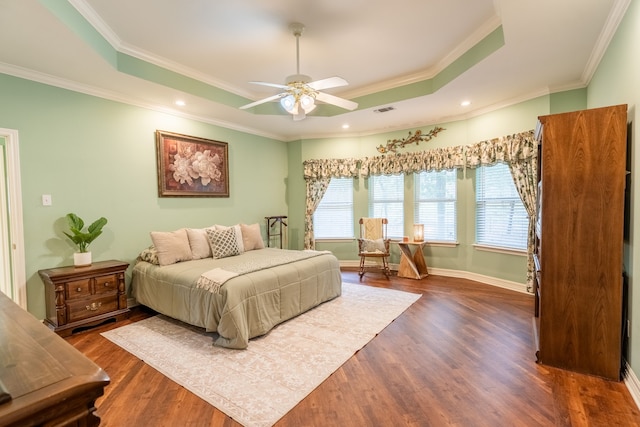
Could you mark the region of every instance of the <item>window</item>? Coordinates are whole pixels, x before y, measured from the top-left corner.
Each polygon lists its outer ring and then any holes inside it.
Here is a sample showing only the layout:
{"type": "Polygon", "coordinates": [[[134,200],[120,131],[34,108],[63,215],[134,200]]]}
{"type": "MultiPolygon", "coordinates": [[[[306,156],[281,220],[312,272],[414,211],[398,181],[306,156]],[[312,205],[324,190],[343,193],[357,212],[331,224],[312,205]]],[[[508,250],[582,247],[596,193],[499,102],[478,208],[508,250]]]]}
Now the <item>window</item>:
{"type": "Polygon", "coordinates": [[[430,241],[457,242],[456,220],[457,204],[457,175],[456,170],[444,170],[424,172],[414,174],[415,195],[414,200],[414,222],[418,224],[424,224],[424,239],[430,241]]]}
{"type": "Polygon", "coordinates": [[[528,217],[514,184],[507,164],[497,164],[490,166],[482,166],[476,169],[476,244],[512,249],[526,250],[527,244],[528,217]]]}
{"type": "Polygon", "coordinates": [[[347,238],[354,239],[353,198],[353,178],[332,178],[326,191],[313,216],[314,226],[314,233],[315,239],[347,238]]]}
{"type": "Polygon", "coordinates": [[[369,177],[369,216],[374,217],[387,218],[389,222],[387,230],[389,238],[401,238],[404,234],[404,175],[382,175],[369,177]]]}

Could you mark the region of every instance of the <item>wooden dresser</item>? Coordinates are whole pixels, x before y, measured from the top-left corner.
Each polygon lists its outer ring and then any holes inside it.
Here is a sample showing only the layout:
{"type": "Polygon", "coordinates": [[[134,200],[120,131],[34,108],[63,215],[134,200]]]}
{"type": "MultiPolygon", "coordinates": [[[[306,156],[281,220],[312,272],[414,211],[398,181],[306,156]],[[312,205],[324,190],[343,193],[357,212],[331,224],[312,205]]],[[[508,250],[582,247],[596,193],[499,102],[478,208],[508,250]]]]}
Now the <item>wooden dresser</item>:
{"type": "Polygon", "coordinates": [[[91,266],[81,267],[68,266],[38,271],[45,285],[46,305],[47,317],[43,322],[61,336],[68,336],[78,329],[97,325],[111,319],[119,320],[127,316],[129,312],[125,290],[124,274],[129,264],[125,262],[110,260],[111,261],[94,262],[91,266]]]}
{"type": "Polygon", "coordinates": [[[626,105],[615,106],[539,117],[537,133],[540,142],[539,155],[538,208],[534,257],[536,268],[535,284],[536,304],[535,309],[538,345],[537,359],[540,363],[615,380],[620,380],[623,336],[623,235],[627,115],[626,105]]]}
{"type": "Polygon", "coordinates": [[[97,426],[101,420],[94,414],[96,399],[104,394],[104,387],[109,384],[109,378],[105,372],[73,347],[0,292],[0,403],[0,426],[97,426]]]}

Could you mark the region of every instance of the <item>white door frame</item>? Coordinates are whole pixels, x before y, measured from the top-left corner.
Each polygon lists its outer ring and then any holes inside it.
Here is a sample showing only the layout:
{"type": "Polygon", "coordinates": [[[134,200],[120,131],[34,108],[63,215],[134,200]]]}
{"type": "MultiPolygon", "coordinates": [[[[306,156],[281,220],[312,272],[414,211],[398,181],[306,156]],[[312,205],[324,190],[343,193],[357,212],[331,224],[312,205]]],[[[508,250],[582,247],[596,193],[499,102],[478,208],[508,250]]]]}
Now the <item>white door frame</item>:
{"type": "Polygon", "coordinates": [[[6,263],[5,268],[10,268],[11,274],[13,291],[11,297],[20,306],[26,310],[27,306],[26,277],[26,266],[25,259],[22,202],[18,130],[0,128],[0,137],[5,138],[6,154],[6,175],[8,195],[7,202],[9,213],[10,246],[12,255],[9,260],[3,261],[6,263]]]}

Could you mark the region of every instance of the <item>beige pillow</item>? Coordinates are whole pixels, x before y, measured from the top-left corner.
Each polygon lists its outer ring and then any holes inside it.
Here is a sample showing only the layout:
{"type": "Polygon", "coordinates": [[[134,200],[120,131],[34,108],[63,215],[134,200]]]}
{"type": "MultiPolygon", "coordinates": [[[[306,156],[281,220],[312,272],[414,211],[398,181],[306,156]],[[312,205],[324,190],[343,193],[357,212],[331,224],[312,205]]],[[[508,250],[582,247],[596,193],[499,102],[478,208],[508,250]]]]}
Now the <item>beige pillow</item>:
{"type": "Polygon", "coordinates": [[[158,261],[161,266],[173,264],[177,262],[191,260],[192,256],[186,229],[183,228],[172,232],[151,232],[151,238],[158,254],[158,261]]]}
{"type": "Polygon", "coordinates": [[[237,225],[229,226],[219,225],[215,225],[212,227],[219,231],[225,230],[231,228],[233,229],[237,240],[237,243],[239,254],[241,254],[245,251],[244,247],[241,229],[239,224],[235,224],[237,225]]]}
{"type": "Polygon", "coordinates": [[[262,237],[259,224],[257,223],[251,225],[241,224],[240,225],[244,249],[246,251],[257,249],[262,249],[265,247],[262,237]]]}
{"type": "Polygon", "coordinates": [[[210,247],[208,238],[205,229],[197,229],[187,228],[186,231],[187,231],[188,239],[193,259],[201,259],[205,258],[212,257],[211,247],[210,247]]]}

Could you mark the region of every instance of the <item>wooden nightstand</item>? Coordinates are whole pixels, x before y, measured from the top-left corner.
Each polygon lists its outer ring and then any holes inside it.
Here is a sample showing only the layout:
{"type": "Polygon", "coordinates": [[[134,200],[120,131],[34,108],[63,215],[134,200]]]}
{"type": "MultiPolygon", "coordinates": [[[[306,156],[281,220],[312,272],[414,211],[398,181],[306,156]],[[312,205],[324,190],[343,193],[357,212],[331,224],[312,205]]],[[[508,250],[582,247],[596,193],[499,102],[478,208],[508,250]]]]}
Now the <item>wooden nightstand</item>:
{"type": "Polygon", "coordinates": [[[124,272],[130,264],[112,259],[111,261],[94,262],[91,266],[83,267],[68,266],[44,270],[40,270],[39,274],[45,285],[47,319],[43,320],[46,325],[61,336],[71,335],[75,330],[85,327],[96,326],[110,319],[120,320],[128,316],[129,312],[125,290],[124,272]]]}

